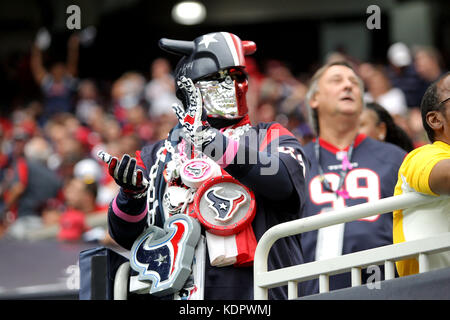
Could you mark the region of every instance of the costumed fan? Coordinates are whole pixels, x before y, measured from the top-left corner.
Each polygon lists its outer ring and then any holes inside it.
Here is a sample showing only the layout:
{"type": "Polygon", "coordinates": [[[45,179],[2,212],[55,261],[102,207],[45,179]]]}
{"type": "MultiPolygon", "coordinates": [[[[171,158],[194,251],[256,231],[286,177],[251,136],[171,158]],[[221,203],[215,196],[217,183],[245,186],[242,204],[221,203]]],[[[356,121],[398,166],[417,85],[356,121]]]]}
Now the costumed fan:
{"type": "MultiPolygon", "coordinates": [[[[161,39],[159,45],[163,50],[182,56],[175,70],[177,96],[183,104],[172,106],[180,123],[168,133],[167,139],[145,147],[136,153],[136,159],[125,154],[120,161],[104,153],[99,154],[109,165],[109,172],[121,187],[119,193],[111,203],[108,214],[109,230],[115,241],[126,249],[131,249],[130,263],[133,269],[129,290],[164,299],[253,299],[253,257],[257,242],[266,230],[277,224],[299,218],[305,197],[305,177],[309,166],[299,142],[290,132],[278,123],[263,123],[252,127],[247,114],[246,94],[248,83],[244,56],[256,52],[256,43],[241,40],[236,35],[226,32],[217,32],[200,36],[192,41],[161,39]]],[[[270,269],[299,264],[304,262],[298,237],[287,237],[276,242],[268,259],[270,269]]],[[[271,291],[271,298],[287,299],[286,288],[278,288],[271,291]]]]}

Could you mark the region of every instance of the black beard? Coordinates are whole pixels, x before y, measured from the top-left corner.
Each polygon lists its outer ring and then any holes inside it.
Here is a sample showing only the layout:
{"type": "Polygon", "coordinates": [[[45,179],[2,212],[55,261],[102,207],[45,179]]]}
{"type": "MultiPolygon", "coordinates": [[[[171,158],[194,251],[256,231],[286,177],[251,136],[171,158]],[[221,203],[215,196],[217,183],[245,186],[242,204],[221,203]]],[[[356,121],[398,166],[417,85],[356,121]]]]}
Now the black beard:
{"type": "Polygon", "coordinates": [[[219,118],[208,117],[207,120],[210,125],[214,128],[219,129],[237,124],[238,122],[242,120],[242,118],[233,119],[229,119],[219,118]]]}

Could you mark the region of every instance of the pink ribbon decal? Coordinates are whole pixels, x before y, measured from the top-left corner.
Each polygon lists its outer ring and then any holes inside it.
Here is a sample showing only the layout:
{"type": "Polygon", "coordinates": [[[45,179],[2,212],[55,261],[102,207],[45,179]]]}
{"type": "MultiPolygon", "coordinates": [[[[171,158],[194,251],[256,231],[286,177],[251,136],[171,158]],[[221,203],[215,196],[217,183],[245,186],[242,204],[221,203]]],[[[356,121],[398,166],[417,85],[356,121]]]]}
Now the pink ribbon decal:
{"type": "Polygon", "coordinates": [[[353,168],[351,164],[348,159],[347,155],[344,155],[342,161],[342,170],[351,170],[353,168]]]}
{"type": "Polygon", "coordinates": [[[339,190],[335,192],[338,194],[337,195],[341,196],[342,198],[347,199],[349,198],[349,195],[347,191],[345,190],[339,190]]]}

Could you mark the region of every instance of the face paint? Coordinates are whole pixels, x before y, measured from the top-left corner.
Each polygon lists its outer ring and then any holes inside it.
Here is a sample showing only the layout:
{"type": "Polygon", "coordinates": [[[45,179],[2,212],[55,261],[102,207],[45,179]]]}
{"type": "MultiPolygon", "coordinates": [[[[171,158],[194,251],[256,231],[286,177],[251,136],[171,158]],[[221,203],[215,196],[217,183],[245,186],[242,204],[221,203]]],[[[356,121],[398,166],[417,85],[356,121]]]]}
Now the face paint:
{"type": "Polygon", "coordinates": [[[204,106],[207,112],[208,116],[221,118],[232,119],[243,117],[248,111],[246,103],[246,94],[248,87],[248,83],[244,73],[235,74],[226,70],[224,71],[220,71],[217,75],[210,77],[212,80],[199,81],[195,84],[199,89],[203,98],[204,106]]]}

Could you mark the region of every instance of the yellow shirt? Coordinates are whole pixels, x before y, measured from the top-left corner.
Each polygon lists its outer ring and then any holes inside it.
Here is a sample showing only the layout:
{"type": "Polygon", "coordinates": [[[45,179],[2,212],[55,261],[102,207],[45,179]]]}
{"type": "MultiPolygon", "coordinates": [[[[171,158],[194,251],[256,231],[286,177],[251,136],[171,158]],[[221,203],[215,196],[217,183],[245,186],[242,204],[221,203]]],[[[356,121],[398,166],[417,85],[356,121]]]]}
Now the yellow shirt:
{"type": "MultiPolygon", "coordinates": [[[[393,242],[397,243],[419,239],[450,231],[450,201],[446,200],[431,203],[402,210],[397,210],[393,212],[393,242]]],[[[397,183],[395,188],[394,195],[400,195],[409,192],[417,192],[437,196],[429,187],[429,178],[431,171],[437,162],[446,159],[450,159],[450,145],[441,141],[437,141],[432,144],[425,145],[410,152],[405,158],[399,170],[397,183]]],[[[418,273],[418,263],[416,259],[411,259],[407,260],[399,261],[396,264],[399,275],[403,276],[418,273]]],[[[450,266],[450,253],[440,253],[440,254],[429,255],[430,269],[435,269],[447,266],[450,266]]]]}

